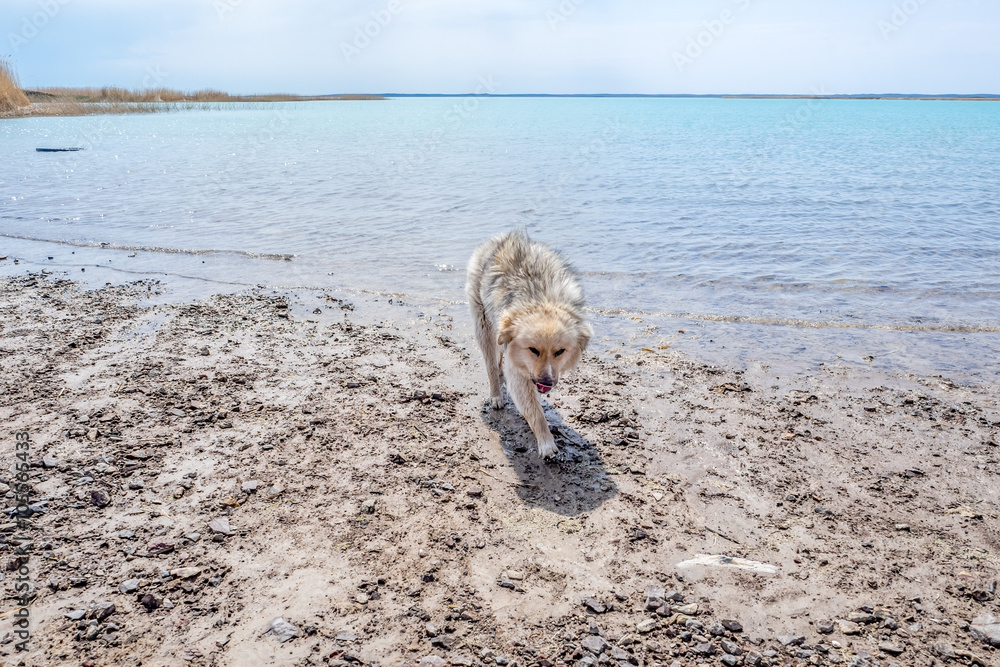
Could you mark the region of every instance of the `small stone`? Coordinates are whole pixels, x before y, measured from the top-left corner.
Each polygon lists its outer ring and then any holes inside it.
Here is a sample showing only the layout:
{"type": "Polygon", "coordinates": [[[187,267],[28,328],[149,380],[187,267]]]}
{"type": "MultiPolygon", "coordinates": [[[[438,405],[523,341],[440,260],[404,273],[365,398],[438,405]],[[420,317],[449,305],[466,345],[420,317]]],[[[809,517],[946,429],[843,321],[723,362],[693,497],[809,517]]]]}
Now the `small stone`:
{"type": "Polygon", "coordinates": [[[895,530],[899,531],[903,531],[907,532],[911,530],[910,524],[900,523],[899,524],[895,524],[895,530]]]}
{"type": "Polygon", "coordinates": [[[269,498],[273,498],[283,493],[285,489],[281,484],[274,484],[270,489],[268,493],[269,498]]]}
{"type": "Polygon", "coordinates": [[[759,652],[754,651],[747,654],[744,659],[744,665],[751,667],[759,667],[763,662],[763,657],[759,652]]]}
{"type": "Polygon", "coordinates": [[[234,535],[234,531],[230,527],[228,518],[224,517],[213,519],[209,524],[209,529],[213,532],[229,536],[234,535]]]}
{"type": "Polygon", "coordinates": [[[652,611],[664,606],[665,600],[665,592],[664,588],[651,586],[646,588],[645,595],[645,606],[647,611],[652,611]]]}
{"type": "Polygon", "coordinates": [[[68,612],[64,617],[72,621],[78,621],[82,619],[86,616],[86,610],[76,610],[68,612]]]}
{"type": "Polygon", "coordinates": [[[374,514],[376,509],[377,499],[375,498],[370,498],[361,503],[361,513],[374,514]]]}
{"type": "Polygon", "coordinates": [[[723,639],[720,644],[723,651],[727,654],[738,656],[742,655],[743,651],[741,647],[734,643],[727,640],[723,639]]]}
{"type": "Polygon", "coordinates": [[[827,620],[821,620],[816,622],[816,629],[818,633],[823,634],[832,634],[835,629],[835,625],[833,621],[827,620]]]}
{"type": "Polygon", "coordinates": [[[739,621],[733,620],[722,619],[720,622],[723,627],[730,632],[735,633],[740,633],[743,631],[743,627],[739,621]]]}
{"type": "Polygon", "coordinates": [[[279,642],[284,643],[300,635],[296,627],[281,617],[278,617],[271,621],[265,633],[270,633],[277,638],[279,642]]]}
{"type": "Polygon", "coordinates": [[[140,601],[147,611],[147,612],[151,612],[160,607],[162,599],[150,593],[143,596],[140,601]]]}
{"type": "Polygon", "coordinates": [[[710,656],[715,654],[716,650],[714,646],[710,643],[704,642],[696,645],[693,649],[694,653],[704,656],[710,656]]]}
{"type": "Polygon", "coordinates": [[[47,456],[43,456],[42,461],[43,467],[48,468],[58,468],[62,464],[58,460],[53,457],[47,456]]]}
{"type": "Polygon", "coordinates": [[[120,592],[124,594],[129,594],[134,592],[138,589],[140,581],[138,578],[134,578],[125,581],[120,584],[119,587],[120,592]]]}
{"type": "Polygon", "coordinates": [[[1000,648],[1000,622],[991,614],[986,613],[973,620],[969,628],[970,635],[977,640],[985,644],[1000,648]]]}
{"type": "Polygon", "coordinates": [[[131,490],[142,490],[144,487],[144,481],[140,479],[134,479],[129,482],[128,487],[131,490]]]}
{"type": "Polygon", "coordinates": [[[91,501],[93,505],[99,508],[103,508],[110,504],[110,496],[106,491],[98,489],[91,493],[91,501]]]}
{"type": "Polygon", "coordinates": [[[741,662],[739,657],[730,654],[722,655],[721,662],[728,667],[737,667],[741,662]]]}
{"type": "Polygon", "coordinates": [[[439,632],[438,628],[430,623],[425,624],[425,632],[427,636],[432,638],[438,636],[439,632]]]}
{"type": "Polygon", "coordinates": [[[672,606],[670,610],[674,613],[683,614],[689,616],[693,616],[697,614],[699,608],[697,603],[685,604],[687,605],[672,606]]]}
{"type": "Polygon", "coordinates": [[[90,428],[87,432],[86,436],[88,440],[92,442],[97,440],[98,434],[98,428],[90,428]]]}
{"type": "Polygon", "coordinates": [[[957,655],[953,646],[944,642],[936,643],[932,646],[932,652],[941,658],[947,660],[952,660],[957,658],[957,655]]]}
{"type": "Polygon", "coordinates": [[[187,413],[181,409],[175,408],[171,408],[169,411],[170,414],[177,417],[186,417],[187,413]]]}
{"type": "Polygon", "coordinates": [[[780,635],[776,637],[780,643],[784,646],[798,646],[804,643],[805,637],[797,635],[780,635]]]}
{"type": "Polygon", "coordinates": [[[852,622],[864,625],[874,623],[878,620],[877,617],[870,613],[866,612],[851,612],[848,616],[848,620],[852,622]]]}
{"type": "Polygon", "coordinates": [[[434,654],[423,657],[419,662],[417,667],[446,667],[446,660],[434,654]]]}
{"type": "Polygon", "coordinates": [[[483,496],[483,488],[480,486],[473,486],[466,491],[467,495],[474,498],[478,498],[483,496]]]}
{"type": "Polygon", "coordinates": [[[523,572],[515,570],[509,570],[506,574],[507,578],[516,581],[523,581],[524,577],[523,572]]]}
{"type": "Polygon", "coordinates": [[[168,575],[181,579],[186,579],[194,577],[201,573],[204,570],[200,567],[196,567],[190,566],[188,567],[177,568],[168,571],[168,575]]]}
{"type": "Polygon", "coordinates": [[[125,529],[127,530],[121,530],[118,534],[119,539],[127,540],[134,539],[135,535],[134,531],[125,529]]]}
{"type": "Polygon", "coordinates": [[[658,627],[659,623],[657,619],[646,619],[636,624],[636,631],[642,634],[646,634],[653,631],[658,627]]]}
{"type": "Polygon", "coordinates": [[[623,662],[631,662],[636,659],[628,652],[616,646],[612,646],[610,652],[610,657],[620,663],[623,662]]]}
{"type": "Polygon", "coordinates": [[[147,545],[147,553],[150,555],[155,555],[167,553],[173,551],[175,544],[163,541],[154,540],[147,545]]]}
{"type": "Polygon", "coordinates": [[[170,609],[174,608],[175,604],[168,598],[164,598],[162,606],[166,609],[170,609]]]}
{"type": "Polygon", "coordinates": [[[860,633],[861,628],[857,623],[843,619],[838,619],[836,622],[841,632],[846,635],[855,635],[860,633]]]}
{"type": "Polygon", "coordinates": [[[94,604],[90,613],[90,618],[98,621],[102,621],[115,613],[116,609],[115,604],[105,601],[97,601],[94,604]]]}
{"type": "Polygon", "coordinates": [[[187,539],[192,542],[198,542],[201,538],[201,534],[199,533],[190,533],[192,534],[185,535],[185,539],[187,539]]]}
{"type": "Polygon", "coordinates": [[[499,583],[499,586],[505,588],[514,590],[516,587],[513,581],[506,577],[502,577],[499,583]]]}
{"type": "Polygon", "coordinates": [[[887,641],[885,641],[878,644],[879,650],[892,655],[898,655],[904,652],[903,648],[897,645],[887,641]]]}
{"type": "Polygon", "coordinates": [[[596,614],[603,614],[606,610],[605,605],[600,601],[591,597],[583,598],[583,604],[587,609],[596,614]]]}
{"type": "Polygon", "coordinates": [[[200,356],[208,356],[210,355],[210,351],[208,347],[206,346],[202,348],[201,348],[199,352],[200,356]]]}
{"type": "Polygon", "coordinates": [[[580,642],[582,647],[596,655],[600,655],[608,647],[608,643],[602,638],[596,635],[589,635],[580,642]]]}
{"type": "Polygon", "coordinates": [[[254,493],[258,490],[259,482],[257,481],[250,481],[242,483],[241,488],[244,493],[254,493]]]}

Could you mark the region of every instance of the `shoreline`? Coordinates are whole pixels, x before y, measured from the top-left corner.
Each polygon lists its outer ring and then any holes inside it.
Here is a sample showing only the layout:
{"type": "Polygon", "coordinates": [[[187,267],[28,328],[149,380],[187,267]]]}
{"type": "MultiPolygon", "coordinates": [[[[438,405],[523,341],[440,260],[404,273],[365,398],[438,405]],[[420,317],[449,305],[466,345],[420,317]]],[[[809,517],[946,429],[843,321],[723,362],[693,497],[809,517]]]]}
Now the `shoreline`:
{"type": "MultiPolygon", "coordinates": [[[[331,296],[253,290],[190,302],[152,303],[161,287],[151,280],[87,289],[67,280],[36,274],[0,278],[0,353],[9,371],[0,383],[0,411],[11,432],[31,432],[33,499],[45,505],[29,521],[36,548],[28,559],[38,596],[32,604],[32,658],[55,664],[89,658],[99,665],[140,658],[146,664],[170,664],[179,657],[216,664],[330,664],[353,660],[409,665],[434,654],[454,664],[574,665],[588,655],[652,664],[717,664],[728,649],[744,664],[844,664],[868,654],[870,664],[931,665],[947,653],[986,666],[998,656],[969,625],[999,611],[994,582],[1000,571],[1000,386],[958,384],[942,378],[832,368],[790,376],[762,366],[739,370],[698,362],[676,351],[624,347],[619,355],[590,354],[545,410],[564,452],[556,464],[542,464],[526,445],[528,430],[512,408],[485,413],[485,379],[472,337],[446,309],[429,308],[414,318],[399,301],[377,305],[331,296]],[[677,567],[701,554],[725,555],[774,566],[775,574],[713,566],[677,567]],[[103,600],[116,606],[89,641],[64,614],[78,610],[93,615],[103,600]],[[299,636],[283,643],[263,632],[277,615],[292,623],[299,636]]],[[[12,460],[14,438],[8,437],[0,454],[12,460]]],[[[15,577],[2,579],[9,600],[15,577]]]]}

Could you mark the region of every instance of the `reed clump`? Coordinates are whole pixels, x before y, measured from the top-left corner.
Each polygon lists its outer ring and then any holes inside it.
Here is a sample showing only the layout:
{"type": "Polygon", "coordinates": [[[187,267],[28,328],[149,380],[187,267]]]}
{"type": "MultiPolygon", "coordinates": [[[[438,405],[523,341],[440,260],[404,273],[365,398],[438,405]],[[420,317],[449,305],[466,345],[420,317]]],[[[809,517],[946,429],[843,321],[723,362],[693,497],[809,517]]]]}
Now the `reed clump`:
{"type": "Polygon", "coordinates": [[[4,59],[0,59],[0,113],[5,113],[14,112],[30,105],[30,101],[21,89],[15,72],[11,64],[4,59]]]}

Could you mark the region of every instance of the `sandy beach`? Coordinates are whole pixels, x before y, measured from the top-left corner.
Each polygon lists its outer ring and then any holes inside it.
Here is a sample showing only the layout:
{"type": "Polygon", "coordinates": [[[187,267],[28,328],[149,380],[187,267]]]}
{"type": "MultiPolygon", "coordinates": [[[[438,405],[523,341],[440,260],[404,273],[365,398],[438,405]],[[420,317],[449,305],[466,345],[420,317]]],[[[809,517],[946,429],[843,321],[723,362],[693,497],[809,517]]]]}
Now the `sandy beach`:
{"type": "Polygon", "coordinates": [[[707,366],[667,349],[593,350],[546,408],[563,454],[555,464],[539,462],[526,425],[512,409],[485,411],[485,377],[470,332],[435,311],[412,314],[398,298],[373,304],[342,294],[249,292],[190,303],[149,305],[158,283],[140,282],[91,290],[50,274],[0,280],[0,410],[5,482],[14,482],[16,432],[30,433],[31,506],[19,527],[10,508],[3,527],[5,623],[0,664],[15,665],[656,665],[869,665],[998,664],[998,598],[1000,479],[998,386],[836,367],[793,377],[707,366]],[[30,653],[17,655],[10,624],[18,572],[27,568],[32,586],[30,653]]]}

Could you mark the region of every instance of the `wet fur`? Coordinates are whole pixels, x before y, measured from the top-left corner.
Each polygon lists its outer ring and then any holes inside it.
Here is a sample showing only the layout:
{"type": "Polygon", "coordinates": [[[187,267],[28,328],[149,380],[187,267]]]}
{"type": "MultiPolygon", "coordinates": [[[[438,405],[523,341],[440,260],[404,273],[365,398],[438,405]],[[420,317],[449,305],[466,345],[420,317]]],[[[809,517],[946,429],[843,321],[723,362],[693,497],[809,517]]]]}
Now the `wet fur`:
{"type": "Polygon", "coordinates": [[[474,321],[477,340],[484,356],[490,388],[490,404],[495,410],[503,407],[500,382],[504,381],[518,411],[527,421],[537,440],[539,455],[544,458],[556,455],[558,450],[544,415],[537,387],[538,382],[554,388],[561,375],[577,365],[593,333],[592,326],[585,320],[583,293],[574,272],[558,254],[542,244],[531,242],[520,230],[488,241],[476,249],[468,265],[466,288],[474,321]]]}

